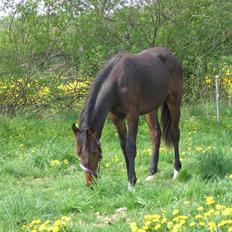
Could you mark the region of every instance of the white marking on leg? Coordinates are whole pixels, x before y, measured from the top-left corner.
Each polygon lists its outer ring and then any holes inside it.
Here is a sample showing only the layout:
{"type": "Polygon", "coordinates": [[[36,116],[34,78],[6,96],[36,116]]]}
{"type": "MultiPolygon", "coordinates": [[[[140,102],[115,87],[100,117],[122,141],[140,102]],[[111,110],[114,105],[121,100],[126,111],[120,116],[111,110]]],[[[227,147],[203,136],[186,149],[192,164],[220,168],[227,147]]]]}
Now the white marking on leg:
{"type": "Polygon", "coordinates": [[[173,179],[177,179],[175,178],[177,177],[179,173],[175,168],[174,171],[173,179]]]}
{"type": "Polygon", "coordinates": [[[128,191],[131,192],[133,191],[133,187],[131,183],[129,181],[128,186],[128,191]]]}
{"type": "Polygon", "coordinates": [[[146,181],[151,181],[155,179],[155,173],[154,175],[150,175],[146,177],[146,181]]]}

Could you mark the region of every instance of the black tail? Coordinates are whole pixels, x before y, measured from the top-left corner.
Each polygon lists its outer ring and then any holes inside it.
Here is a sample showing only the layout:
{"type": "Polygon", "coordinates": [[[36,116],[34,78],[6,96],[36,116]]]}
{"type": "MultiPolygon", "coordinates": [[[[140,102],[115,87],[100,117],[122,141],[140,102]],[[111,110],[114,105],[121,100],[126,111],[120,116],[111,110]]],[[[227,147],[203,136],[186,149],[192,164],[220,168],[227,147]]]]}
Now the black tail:
{"type": "Polygon", "coordinates": [[[166,145],[170,146],[174,143],[173,142],[172,136],[170,128],[171,124],[171,119],[170,112],[168,107],[167,102],[164,102],[162,109],[161,116],[162,132],[164,133],[162,133],[164,141],[165,141],[166,145]]]}

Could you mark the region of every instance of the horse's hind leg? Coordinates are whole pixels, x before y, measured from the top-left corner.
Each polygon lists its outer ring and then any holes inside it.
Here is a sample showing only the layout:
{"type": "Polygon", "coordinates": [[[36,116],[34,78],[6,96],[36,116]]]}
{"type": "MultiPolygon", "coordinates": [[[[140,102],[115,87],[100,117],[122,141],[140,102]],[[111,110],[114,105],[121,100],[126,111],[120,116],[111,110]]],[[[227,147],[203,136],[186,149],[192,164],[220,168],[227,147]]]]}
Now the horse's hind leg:
{"type": "Polygon", "coordinates": [[[175,154],[174,163],[174,173],[173,178],[174,180],[177,176],[177,175],[181,168],[181,164],[179,156],[179,146],[180,132],[179,128],[180,112],[180,101],[173,101],[172,99],[167,102],[170,113],[171,121],[170,130],[172,139],[172,143],[174,147],[174,156],[175,154]]]}
{"type": "Polygon", "coordinates": [[[160,144],[161,132],[159,124],[158,119],[157,113],[158,109],[156,110],[151,112],[147,114],[146,115],[146,121],[150,130],[151,135],[151,139],[153,147],[153,153],[151,162],[150,167],[150,175],[145,179],[148,180],[152,180],[154,177],[158,170],[158,166],[159,152],[160,144]]]}
{"type": "Polygon", "coordinates": [[[129,183],[128,190],[130,191],[132,190],[132,186],[134,186],[137,180],[135,171],[135,167],[136,149],[136,140],[138,128],[138,120],[139,116],[136,110],[132,110],[127,116],[128,126],[128,134],[127,138],[126,151],[128,159],[129,165],[129,183]]]}
{"type": "Polygon", "coordinates": [[[126,152],[127,135],[127,132],[125,122],[123,119],[118,118],[115,114],[111,113],[110,112],[109,116],[115,127],[117,131],[119,136],[120,144],[125,160],[126,164],[128,177],[129,177],[129,163],[128,158],[126,152]]]}

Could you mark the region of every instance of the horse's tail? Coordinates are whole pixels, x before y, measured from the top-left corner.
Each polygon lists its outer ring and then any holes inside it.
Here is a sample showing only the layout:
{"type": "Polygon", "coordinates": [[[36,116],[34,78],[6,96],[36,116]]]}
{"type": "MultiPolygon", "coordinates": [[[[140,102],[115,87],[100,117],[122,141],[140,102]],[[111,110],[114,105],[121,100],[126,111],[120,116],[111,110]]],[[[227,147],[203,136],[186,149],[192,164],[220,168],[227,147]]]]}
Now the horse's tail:
{"type": "Polygon", "coordinates": [[[162,132],[163,138],[166,144],[166,145],[170,146],[174,143],[173,142],[171,131],[170,129],[171,125],[171,117],[169,108],[167,102],[165,101],[162,108],[161,115],[162,132]]]}

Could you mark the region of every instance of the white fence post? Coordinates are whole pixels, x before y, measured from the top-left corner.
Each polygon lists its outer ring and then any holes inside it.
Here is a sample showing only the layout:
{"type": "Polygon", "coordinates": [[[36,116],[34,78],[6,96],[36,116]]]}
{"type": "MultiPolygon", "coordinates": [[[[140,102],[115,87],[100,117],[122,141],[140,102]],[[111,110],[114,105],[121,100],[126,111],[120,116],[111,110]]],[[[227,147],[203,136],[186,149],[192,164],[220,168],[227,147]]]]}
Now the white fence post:
{"type": "Polygon", "coordinates": [[[216,75],[215,78],[216,92],[216,104],[217,118],[217,126],[220,127],[220,118],[219,103],[219,75],[216,75]]]}

